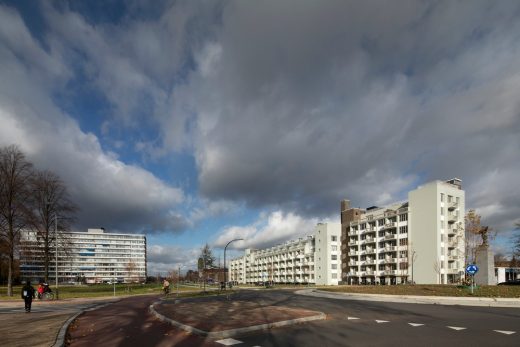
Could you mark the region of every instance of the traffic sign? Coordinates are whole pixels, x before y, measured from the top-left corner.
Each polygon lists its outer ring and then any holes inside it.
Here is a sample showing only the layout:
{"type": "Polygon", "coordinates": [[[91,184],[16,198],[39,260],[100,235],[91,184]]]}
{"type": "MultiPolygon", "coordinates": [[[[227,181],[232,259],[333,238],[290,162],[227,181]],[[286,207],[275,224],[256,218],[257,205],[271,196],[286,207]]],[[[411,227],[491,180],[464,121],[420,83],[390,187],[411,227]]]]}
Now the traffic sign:
{"type": "Polygon", "coordinates": [[[471,264],[466,267],[466,272],[471,275],[475,275],[478,271],[479,270],[477,265],[473,264],[471,264]]]}

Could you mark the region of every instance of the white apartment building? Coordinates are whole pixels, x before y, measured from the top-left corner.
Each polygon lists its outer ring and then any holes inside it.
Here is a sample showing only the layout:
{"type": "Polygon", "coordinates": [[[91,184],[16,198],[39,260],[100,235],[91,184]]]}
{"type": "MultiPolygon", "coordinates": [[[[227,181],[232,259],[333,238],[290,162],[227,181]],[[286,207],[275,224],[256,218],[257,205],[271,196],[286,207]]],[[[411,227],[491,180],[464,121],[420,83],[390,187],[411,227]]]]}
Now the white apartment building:
{"type": "Polygon", "coordinates": [[[446,181],[434,181],[421,186],[409,192],[407,201],[390,204],[384,207],[370,207],[366,209],[351,208],[349,200],[343,200],[341,204],[342,244],[342,281],[348,284],[398,284],[412,281],[419,284],[432,284],[457,283],[464,275],[465,264],[464,223],[465,197],[460,178],[446,181]]]}
{"type": "Polygon", "coordinates": [[[246,249],[244,256],[231,260],[229,266],[229,280],[242,284],[252,284],[262,282],[311,284],[326,285],[337,285],[341,275],[340,263],[341,259],[340,239],[341,233],[340,223],[319,223],[316,227],[313,235],[291,241],[263,250],[246,249]]]}
{"type": "MultiPolygon", "coordinates": [[[[58,232],[58,282],[63,283],[77,282],[78,277],[84,278],[87,283],[99,283],[116,281],[121,283],[142,282],[146,281],[146,239],[145,235],[114,233],[106,233],[104,229],[88,229],[88,232],[58,232]]],[[[44,279],[44,268],[42,244],[38,241],[35,232],[24,232],[22,235],[20,253],[20,269],[22,278],[37,281],[44,279]]],[[[56,275],[55,246],[53,241],[51,256],[49,276],[51,283],[55,282],[56,275]]]]}

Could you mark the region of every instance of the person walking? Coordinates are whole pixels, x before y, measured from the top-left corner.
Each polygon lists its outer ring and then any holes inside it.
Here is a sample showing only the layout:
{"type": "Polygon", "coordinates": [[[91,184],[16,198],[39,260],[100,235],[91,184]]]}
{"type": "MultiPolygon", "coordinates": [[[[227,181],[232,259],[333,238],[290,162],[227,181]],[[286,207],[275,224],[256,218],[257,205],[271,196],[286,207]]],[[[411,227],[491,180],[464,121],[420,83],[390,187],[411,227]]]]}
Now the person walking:
{"type": "Polygon", "coordinates": [[[21,295],[25,302],[25,310],[28,314],[31,310],[32,299],[35,297],[35,291],[33,287],[31,285],[30,281],[28,280],[22,289],[21,295]]]}

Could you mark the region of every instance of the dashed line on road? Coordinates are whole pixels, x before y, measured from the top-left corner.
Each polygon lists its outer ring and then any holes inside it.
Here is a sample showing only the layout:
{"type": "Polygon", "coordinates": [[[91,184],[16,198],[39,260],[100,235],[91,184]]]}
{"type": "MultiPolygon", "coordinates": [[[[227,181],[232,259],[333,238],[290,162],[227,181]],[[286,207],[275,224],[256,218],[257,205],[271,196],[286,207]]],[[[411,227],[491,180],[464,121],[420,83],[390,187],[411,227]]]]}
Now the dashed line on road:
{"type": "Polygon", "coordinates": [[[517,332],[513,331],[509,331],[497,330],[492,330],[498,333],[500,333],[508,335],[514,334],[517,332]]]}
{"type": "Polygon", "coordinates": [[[347,320],[358,320],[361,319],[357,317],[353,317],[347,316],[347,320]]]}
{"type": "Polygon", "coordinates": [[[450,326],[446,326],[446,327],[457,331],[463,330],[467,329],[464,327],[460,327],[450,326]]]}
{"type": "Polygon", "coordinates": [[[243,343],[242,341],[236,340],[232,338],[228,338],[220,340],[215,341],[215,342],[226,346],[230,346],[243,343]]]}
{"type": "Polygon", "coordinates": [[[410,325],[414,327],[422,326],[425,324],[419,323],[407,323],[410,325]]]}
{"type": "Polygon", "coordinates": [[[387,323],[390,321],[382,320],[375,320],[375,322],[379,324],[382,323],[387,323]]]}

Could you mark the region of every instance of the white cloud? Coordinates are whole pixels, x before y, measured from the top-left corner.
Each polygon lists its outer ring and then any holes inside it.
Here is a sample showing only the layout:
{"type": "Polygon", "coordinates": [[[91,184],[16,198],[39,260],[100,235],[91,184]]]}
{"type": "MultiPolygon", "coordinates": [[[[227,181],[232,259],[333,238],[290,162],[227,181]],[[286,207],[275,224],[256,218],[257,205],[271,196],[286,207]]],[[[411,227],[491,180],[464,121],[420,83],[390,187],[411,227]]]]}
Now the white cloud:
{"type": "Polygon", "coordinates": [[[242,226],[231,226],[224,229],[217,237],[213,244],[217,247],[224,247],[230,240],[241,238],[244,240],[234,242],[230,245],[230,249],[261,248],[269,247],[288,240],[307,236],[311,234],[319,220],[315,218],[308,219],[292,213],[285,213],[281,211],[274,211],[268,215],[264,214],[260,215],[258,220],[250,225],[242,226]]]}

